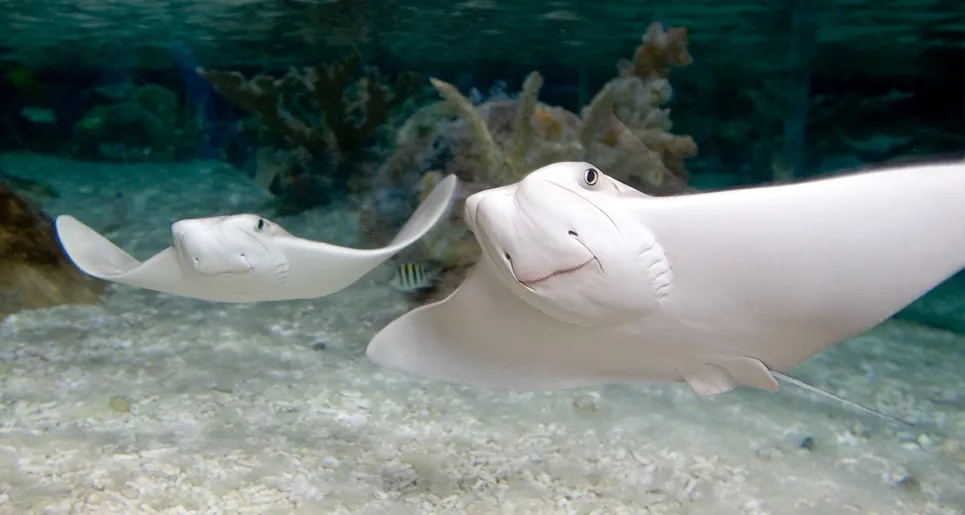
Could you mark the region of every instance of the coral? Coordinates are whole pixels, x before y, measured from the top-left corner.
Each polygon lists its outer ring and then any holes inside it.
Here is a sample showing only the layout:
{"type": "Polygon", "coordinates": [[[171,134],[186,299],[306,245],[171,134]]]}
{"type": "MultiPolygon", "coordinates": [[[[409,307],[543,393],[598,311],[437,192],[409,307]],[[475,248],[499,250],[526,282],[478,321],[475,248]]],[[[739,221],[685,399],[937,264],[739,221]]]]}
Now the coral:
{"type": "Polygon", "coordinates": [[[280,137],[300,146],[310,149],[324,148],[327,144],[321,134],[306,123],[298,119],[283,107],[283,95],[293,88],[304,85],[302,77],[293,71],[280,79],[264,75],[258,75],[249,80],[237,71],[199,70],[211,83],[214,88],[237,106],[256,115],[265,126],[280,137]]]}
{"type": "Polygon", "coordinates": [[[378,127],[388,120],[390,111],[416,92],[418,83],[418,75],[411,72],[405,72],[399,75],[391,88],[384,86],[373,71],[367,68],[356,85],[357,93],[354,104],[345,100],[344,90],[353,82],[360,64],[359,55],[355,54],[345,61],[328,65],[321,68],[313,68],[306,71],[305,80],[314,95],[315,102],[323,114],[323,119],[329,134],[334,140],[334,146],[343,154],[351,153],[360,146],[375,132],[378,127]],[[361,120],[357,123],[353,121],[353,113],[361,111],[361,120]]]}
{"type": "Polygon", "coordinates": [[[65,304],[96,303],[106,284],[83,274],[72,265],[59,245],[52,222],[44,215],[7,187],[0,185],[0,318],[24,309],[34,309],[65,304]]]}
{"type": "MultiPolygon", "coordinates": [[[[673,193],[678,187],[678,183],[687,179],[684,161],[696,155],[698,148],[692,137],[673,134],[669,109],[661,108],[671,97],[670,84],[664,79],[641,79],[635,76],[616,78],[607,83],[587,109],[592,109],[596,100],[611,105],[613,116],[607,116],[593,135],[584,132],[583,141],[597,141],[603,144],[593,149],[592,161],[602,166],[607,162],[611,168],[627,169],[628,173],[623,179],[629,184],[653,194],[673,193]],[[608,99],[599,95],[609,95],[608,99]]],[[[587,125],[585,131],[594,130],[593,126],[587,125]]]]}
{"type": "Polygon", "coordinates": [[[603,134],[596,134],[603,143],[611,147],[636,147],[639,153],[621,152],[639,163],[642,158],[647,165],[645,171],[627,176],[627,183],[655,194],[678,188],[669,182],[686,181],[685,160],[696,156],[698,149],[693,137],[673,135],[670,110],[662,107],[672,99],[672,89],[668,80],[670,68],[691,65],[693,60],[687,48],[687,28],[673,27],[665,31],[659,22],[654,22],[649,27],[634,55],[633,61],[621,60],[617,64],[618,76],[604,86],[599,94],[610,93],[614,117],[602,124],[603,134]],[[638,143],[625,137],[631,134],[638,143]]]}
{"type": "Polygon", "coordinates": [[[618,69],[621,77],[635,76],[642,79],[669,78],[670,67],[678,67],[692,64],[693,60],[687,48],[688,42],[687,29],[683,27],[673,27],[665,32],[660,22],[653,22],[642,37],[642,43],[636,50],[632,61],[624,59],[618,63],[618,69]]]}
{"type": "MultiPolygon", "coordinates": [[[[284,148],[292,153],[287,166],[278,166],[277,162],[259,160],[258,165],[267,164],[267,168],[258,168],[259,182],[270,184],[276,181],[268,175],[280,176],[282,180],[274,191],[288,191],[311,183],[313,190],[321,191],[330,186],[345,188],[357,174],[356,153],[364,149],[379,128],[388,121],[392,111],[418,90],[418,75],[409,71],[400,74],[391,86],[384,84],[374,69],[363,65],[359,54],[352,54],[344,60],[300,71],[292,70],[279,79],[259,74],[248,80],[237,71],[198,70],[211,82],[215,89],[239,107],[256,115],[263,124],[268,136],[276,139],[270,146],[284,148]]],[[[314,202],[309,198],[302,198],[296,206],[288,205],[296,210],[309,206],[314,202]]]]}

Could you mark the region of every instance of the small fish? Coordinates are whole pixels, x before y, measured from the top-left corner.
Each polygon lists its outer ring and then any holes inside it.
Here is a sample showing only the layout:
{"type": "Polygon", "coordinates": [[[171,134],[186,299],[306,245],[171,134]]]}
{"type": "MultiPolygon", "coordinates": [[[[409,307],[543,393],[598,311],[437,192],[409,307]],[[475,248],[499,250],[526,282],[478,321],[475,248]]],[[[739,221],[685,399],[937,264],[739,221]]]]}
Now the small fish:
{"type": "Polygon", "coordinates": [[[390,281],[390,285],[397,290],[408,293],[414,293],[432,288],[441,271],[439,267],[432,267],[419,263],[405,263],[398,266],[394,278],[390,281]]]}

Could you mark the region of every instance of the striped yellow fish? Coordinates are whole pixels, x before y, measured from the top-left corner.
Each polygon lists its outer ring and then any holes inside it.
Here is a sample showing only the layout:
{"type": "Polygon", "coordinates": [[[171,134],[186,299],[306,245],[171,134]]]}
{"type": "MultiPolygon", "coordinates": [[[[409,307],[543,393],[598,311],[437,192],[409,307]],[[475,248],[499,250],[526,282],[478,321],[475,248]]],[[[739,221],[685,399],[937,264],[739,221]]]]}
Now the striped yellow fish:
{"type": "Polygon", "coordinates": [[[390,281],[390,285],[397,290],[408,293],[414,293],[432,288],[441,271],[439,267],[431,267],[421,263],[405,263],[398,266],[394,278],[390,281]]]}

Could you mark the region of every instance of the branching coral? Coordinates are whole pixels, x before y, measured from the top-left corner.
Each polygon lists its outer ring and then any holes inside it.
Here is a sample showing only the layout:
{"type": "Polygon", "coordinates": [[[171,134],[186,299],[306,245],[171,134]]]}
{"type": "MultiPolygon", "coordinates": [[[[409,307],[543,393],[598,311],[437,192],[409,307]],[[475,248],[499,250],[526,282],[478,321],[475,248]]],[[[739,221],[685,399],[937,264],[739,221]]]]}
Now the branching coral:
{"type": "Polygon", "coordinates": [[[415,92],[418,84],[418,76],[410,72],[402,73],[392,86],[383,85],[374,69],[362,65],[359,54],[352,54],[343,61],[306,69],[301,73],[294,69],[280,79],[264,75],[258,75],[249,80],[237,71],[199,70],[218,91],[238,106],[258,116],[269,129],[293,143],[312,151],[327,149],[346,155],[356,151],[388,117],[391,110],[415,92]],[[294,115],[288,107],[288,95],[310,94],[321,116],[320,123],[303,120],[294,115]],[[361,111],[361,120],[354,120],[357,111],[361,111]]]}
{"type": "Polygon", "coordinates": [[[215,89],[239,107],[256,115],[269,130],[296,145],[311,149],[320,149],[325,147],[326,143],[319,133],[306,123],[296,118],[283,106],[283,95],[302,84],[302,78],[297,74],[292,72],[279,79],[264,75],[258,75],[247,81],[241,73],[234,71],[199,70],[211,83],[215,89]]]}
{"type": "Polygon", "coordinates": [[[350,154],[360,147],[388,118],[391,110],[415,93],[418,87],[418,75],[411,72],[402,72],[391,87],[382,84],[373,69],[362,67],[363,76],[357,79],[361,60],[356,53],[344,61],[330,64],[320,68],[310,68],[306,72],[303,80],[313,95],[315,103],[322,113],[324,123],[335,147],[341,154],[350,154]],[[354,101],[346,99],[345,90],[353,83],[357,89],[354,101]],[[360,109],[362,113],[361,120],[357,122],[353,121],[353,114],[360,109]]]}
{"type": "MultiPolygon", "coordinates": [[[[326,175],[323,184],[343,189],[358,171],[354,166],[342,166],[347,162],[356,161],[348,158],[363,150],[376,132],[389,118],[391,111],[418,90],[418,75],[410,72],[401,73],[392,85],[384,84],[375,69],[362,65],[359,54],[353,54],[344,60],[301,71],[292,70],[279,79],[264,75],[257,75],[250,79],[235,71],[199,70],[218,91],[239,107],[254,114],[260,119],[268,133],[280,139],[283,145],[291,148],[292,158],[282,160],[290,165],[259,169],[260,182],[265,182],[266,173],[275,173],[294,183],[318,182],[299,180],[296,176],[313,174],[304,173],[306,163],[325,164],[328,169],[317,171],[316,175],[326,175]],[[294,112],[305,113],[298,117],[294,112]]],[[[260,160],[259,165],[268,161],[260,160]]]]}
{"type": "MultiPolygon", "coordinates": [[[[685,28],[675,27],[665,31],[659,22],[654,22],[649,27],[634,55],[633,61],[621,60],[617,66],[619,76],[607,83],[601,92],[609,91],[612,96],[614,118],[602,125],[604,131],[596,136],[606,145],[620,150],[622,160],[629,158],[638,165],[647,164],[639,173],[630,173],[625,180],[632,185],[656,193],[665,193],[677,189],[676,183],[687,178],[683,162],[697,154],[697,146],[692,137],[673,135],[669,109],[661,108],[672,98],[672,89],[668,80],[670,67],[690,65],[693,60],[687,49],[687,33],[685,28]],[[632,145],[639,151],[627,153],[627,129],[642,145],[632,145]]],[[[619,169],[631,164],[613,163],[619,169]]]]}
{"type": "Polygon", "coordinates": [[[554,134],[562,135],[563,123],[555,118],[548,107],[539,104],[537,97],[542,84],[542,75],[534,71],[525,80],[518,100],[492,102],[477,108],[452,85],[435,78],[431,79],[432,84],[449,105],[463,120],[469,140],[479,154],[480,162],[472,176],[463,179],[489,186],[513,182],[532,170],[536,161],[550,162],[567,155],[579,154],[580,149],[569,142],[559,146],[560,138],[553,138],[554,134]],[[508,131],[508,136],[502,144],[498,144],[490,129],[501,119],[513,119],[508,131]]]}
{"type": "Polygon", "coordinates": [[[642,37],[642,43],[636,50],[632,61],[624,59],[618,63],[618,69],[622,77],[636,76],[642,79],[663,78],[668,79],[671,67],[679,67],[692,64],[693,60],[687,48],[688,42],[687,28],[683,27],[674,27],[665,31],[659,22],[653,22],[642,37]]]}

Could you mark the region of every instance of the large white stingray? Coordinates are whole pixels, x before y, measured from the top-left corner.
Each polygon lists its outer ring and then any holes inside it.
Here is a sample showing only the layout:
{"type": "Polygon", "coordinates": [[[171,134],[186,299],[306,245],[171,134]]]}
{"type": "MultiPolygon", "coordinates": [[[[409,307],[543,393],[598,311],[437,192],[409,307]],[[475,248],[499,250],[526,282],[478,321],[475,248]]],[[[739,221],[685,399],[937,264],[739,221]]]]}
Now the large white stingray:
{"type": "Polygon", "coordinates": [[[566,162],[543,167],[514,184],[477,193],[466,201],[465,218],[485,252],[463,284],[446,300],[413,310],[390,323],[368,344],[367,355],[373,362],[395,370],[437,380],[491,388],[556,389],[619,382],[686,381],[698,395],[715,395],[742,385],[774,390],[777,376],[825,348],[877,325],[965,266],[965,162],[895,168],[804,183],[670,197],[650,197],[608,177],[588,163],[566,162]]]}
{"type": "Polygon", "coordinates": [[[63,247],[76,266],[89,275],[106,280],[181,296],[221,302],[239,303],[317,298],[340,291],[401,250],[419,239],[447,214],[455,198],[458,186],[457,178],[451,175],[442,180],[418,207],[388,246],[374,249],[354,249],[295,237],[276,224],[252,214],[181,220],[172,225],[173,244],[142,263],[119,248],[103,236],[69,215],[59,216],[56,220],[57,233],[63,247]]]}

